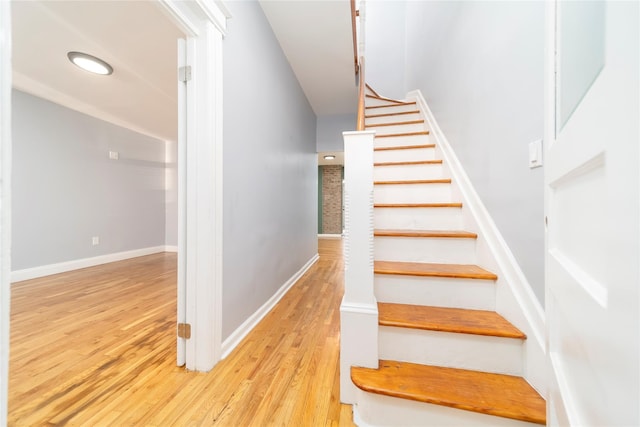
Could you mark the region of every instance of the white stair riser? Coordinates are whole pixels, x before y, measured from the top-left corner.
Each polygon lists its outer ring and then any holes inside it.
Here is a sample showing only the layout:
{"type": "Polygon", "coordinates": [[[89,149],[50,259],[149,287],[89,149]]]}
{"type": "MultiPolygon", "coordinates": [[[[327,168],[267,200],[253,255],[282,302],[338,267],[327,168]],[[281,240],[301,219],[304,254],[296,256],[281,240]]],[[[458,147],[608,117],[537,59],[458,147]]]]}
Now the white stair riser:
{"type": "MultiPolygon", "coordinates": [[[[388,101],[367,96],[365,99],[365,105],[366,107],[375,106],[382,106],[392,105],[397,104],[391,101],[388,101]]],[[[398,100],[399,101],[403,102],[404,101],[398,100]]]]}
{"type": "Polygon", "coordinates": [[[463,229],[463,218],[461,208],[445,208],[374,208],[374,227],[381,229],[420,229],[443,230],[456,230],[463,229]]]}
{"type": "Polygon", "coordinates": [[[374,203],[441,203],[452,202],[452,189],[451,184],[445,183],[431,183],[429,184],[380,184],[374,186],[374,203]]]}
{"type": "Polygon", "coordinates": [[[365,126],[366,130],[375,130],[377,135],[383,135],[403,133],[414,132],[419,132],[427,130],[424,123],[416,123],[414,124],[399,124],[388,126],[379,126],[369,127],[365,126]]]}
{"type": "Polygon", "coordinates": [[[374,162],[388,162],[407,161],[430,160],[434,160],[436,151],[434,146],[427,148],[418,148],[374,151],[374,162]]]}
{"type": "Polygon", "coordinates": [[[496,286],[494,281],[471,279],[408,276],[378,274],[374,276],[374,290],[377,301],[382,302],[456,308],[460,308],[495,311],[495,304],[496,286]]]}
{"type": "Polygon", "coordinates": [[[425,427],[429,426],[448,427],[540,427],[540,425],[526,422],[443,406],[404,399],[366,392],[357,388],[357,405],[354,405],[354,420],[359,427],[382,426],[396,427],[400,426],[425,427]]]}
{"type": "Polygon", "coordinates": [[[375,181],[388,181],[411,180],[422,180],[447,178],[444,173],[444,168],[442,164],[417,164],[415,165],[404,165],[382,166],[374,166],[373,176],[375,181]]]}
{"type": "Polygon", "coordinates": [[[423,145],[430,144],[430,134],[424,135],[397,136],[391,137],[376,137],[374,140],[374,147],[395,147],[402,146],[419,145],[423,145]]]}
{"type": "Polygon", "coordinates": [[[394,103],[389,101],[387,101],[368,96],[373,94],[370,94],[365,97],[365,107],[379,106],[383,106],[394,105],[394,103]]]}
{"type": "Polygon", "coordinates": [[[388,261],[467,264],[472,264],[476,263],[475,239],[465,238],[436,238],[376,236],[374,239],[374,259],[388,261]]]}
{"type": "MultiPolygon", "coordinates": [[[[401,121],[406,121],[421,120],[423,119],[419,112],[415,113],[395,115],[390,115],[378,117],[369,117],[365,118],[366,125],[374,124],[391,123],[395,123],[401,121]]],[[[376,115],[387,114],[384,112],[374,112],[375,108],[374,110],[367,112],[367,115],[376,115]]],[[[409,111],[415,111],[414,109],[409,111]]]]}
{"type": "MultiPolygon", "coordinates": [[[[417,108],[416,104],[400,105],[395,105],[387,106],[388,102],[383,108],[366,108],[365,113],[366,115],[375,114],[385,114],[411,111],[415,111],[417,108]]],[[[367,107],[375,106],[374,104],[367,101],[367,107]]]]}
{"type": "Polygon", "coordinates": [[[523,341],[519,339],[485,336],[466,334],[380,326],[378,339],[380,359],[473,370],[510,375],[522,376],[522,361],[523,341]]]}

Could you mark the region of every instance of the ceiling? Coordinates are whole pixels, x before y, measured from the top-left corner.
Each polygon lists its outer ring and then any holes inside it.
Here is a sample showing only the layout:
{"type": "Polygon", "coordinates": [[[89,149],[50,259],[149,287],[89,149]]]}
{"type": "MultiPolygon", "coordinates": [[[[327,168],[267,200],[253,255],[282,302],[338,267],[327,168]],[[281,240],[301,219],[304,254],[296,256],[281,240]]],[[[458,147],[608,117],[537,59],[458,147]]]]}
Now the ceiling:
{"type": "Polygon", "coordinates": [[[12,1],[13,83],[15,88],[110,122],[165,140],[177,140],[177,39],[183,36],[154,2],[131,1],[12,1]],[[78,68],[67,59],[67,52],[72,50],[88,53],[104,60],[113,66],[115,72],[110,76],[93,75],[78,68]]]}
{"type": "MultiPolygon", "coordinates": [[[[12,1],[13,55],[13,82],[15,88],[118,125],[164,140],[177,140],[177,40],[184,36],[163,12],[156,1],[61,1],[12,1]],[[67,60],[67,51],[87,52],[113,65],[114,73],[110,76],[93,75],[78,68],[67,60]]],[[[356,96],[349,0],[261,0],[260,4],[315,113],[321,115],[355,113],[356,96]]]]}
{"type": "Polygon", "coordinates": [[[318,152],[318,165],[344,165],[344,151],[329,151],[327,152],[318,152]],[[334,159],[330,160],[323,158],[327,155],[332,155],[336,157],[334,159]]]}

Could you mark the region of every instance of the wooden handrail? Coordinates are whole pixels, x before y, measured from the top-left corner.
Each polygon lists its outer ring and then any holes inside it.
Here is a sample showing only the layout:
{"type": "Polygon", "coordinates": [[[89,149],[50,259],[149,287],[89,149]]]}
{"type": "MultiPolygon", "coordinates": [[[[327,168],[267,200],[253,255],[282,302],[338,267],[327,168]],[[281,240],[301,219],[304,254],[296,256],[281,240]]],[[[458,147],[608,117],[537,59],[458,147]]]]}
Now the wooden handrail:
{"type": "Polygon", "coordinates": [[[360,62],[358,77],[359,77],[359,94],[358,101],[357,124],[357,131],[363,131],[365,128],[365,85],[366,87],[365,78],[365,74],[364,57],[361,57],[359,62],[360,62]]]}
{"type": "Polygon", "coordinates": [[[356,8],[355,0],[350,0],[351,8],[352,33],[353,44],[354,56],[354,62],[355,72],[357,75],[359,71],[358,54],[358,44],[356,26],[356,16],[358,16],[358,12],[356,8]]]}
{"type": "Polygon", "coordinates": [[[370,85],[366,84],[366,88],[374,95],[377,97],[381,97],[380,96],[370,85]]]}
{"type": "Polygon", "coordinates": [[[366,85],[364,75],[364,57],[358,57],[358,40],[356,26],[356,17],[359,16],[359,11],[356,10],[356,0],[350,0],[351,8],[352,32],[354,55],[354,60],[355,72],[358,79],[359,91],[356,130],[361,132],[365,127],[365,91],[366,85]]]}

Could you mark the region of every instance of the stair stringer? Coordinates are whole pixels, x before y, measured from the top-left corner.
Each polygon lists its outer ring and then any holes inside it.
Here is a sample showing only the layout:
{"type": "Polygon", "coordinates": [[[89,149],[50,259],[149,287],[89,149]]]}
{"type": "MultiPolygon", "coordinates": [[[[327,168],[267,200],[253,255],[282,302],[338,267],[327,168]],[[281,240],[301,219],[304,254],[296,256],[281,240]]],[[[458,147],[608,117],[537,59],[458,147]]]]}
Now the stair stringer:
{"type": "Polygon", "coordinates": [[[525,333],[528,338],[524,343],[523,360],[523,377],[543,396],[547,396],[547,371],[544,312],[523,272],[472,184],[446,137],[442,131],[420,90],[407,93],[407,101],[415,100],[429,130],[432,138],[447,168],[452,179],[454,197],[459,197],[463,204],[463,212],[465,228],[478,234],[476,252],[478,264],[498,275],[496,285],[496,311],[525,333]]]}

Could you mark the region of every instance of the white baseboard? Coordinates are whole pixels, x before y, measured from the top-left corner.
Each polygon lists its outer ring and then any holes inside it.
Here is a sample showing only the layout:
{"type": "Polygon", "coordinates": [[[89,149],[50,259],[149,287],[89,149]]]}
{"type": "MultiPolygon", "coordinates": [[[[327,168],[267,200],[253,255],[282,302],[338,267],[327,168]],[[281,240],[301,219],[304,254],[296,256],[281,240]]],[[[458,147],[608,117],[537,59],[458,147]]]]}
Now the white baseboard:
{"type": "Polygon", "coordinates": [[[306,264],[282,285],[278,291],[244,322],[222,343],[221,360],[226,358],[244,338],[273,308],[288,291],[308,269],[312,267],[319,259],[319,255],[315,254],[306,264]]]}
{"type": "Polygon", "coordinates": [[[109,254],[94,257],[75,260],[52,264],[30,268],[19,270],[11,271],[11,281],[12,283],[46,276],[108,263],[141,256],[167,251],[167,246],[161,246],[151,247],[109,254]]]}
{"type": "Polygon", "coordinates": [[[342,238],[342,234],[318,234],[318,238],[333,239],[340,239],[342,238]]]}
{"type": "Polygon", "coordinates": [[[361,416],[358,409],[358,405],[357,404],[353,404],[352,406],[353,418],[352,420],[355,425],[359,427],[372,427],[372,426],[364,421],[361,416]]]}
{"type": "Polygon", "coordinates": [[[164,247],[164,251],[166,252],[177,253],[178,251],[178,246],[172,245],[165,245],[164,247]]]}

